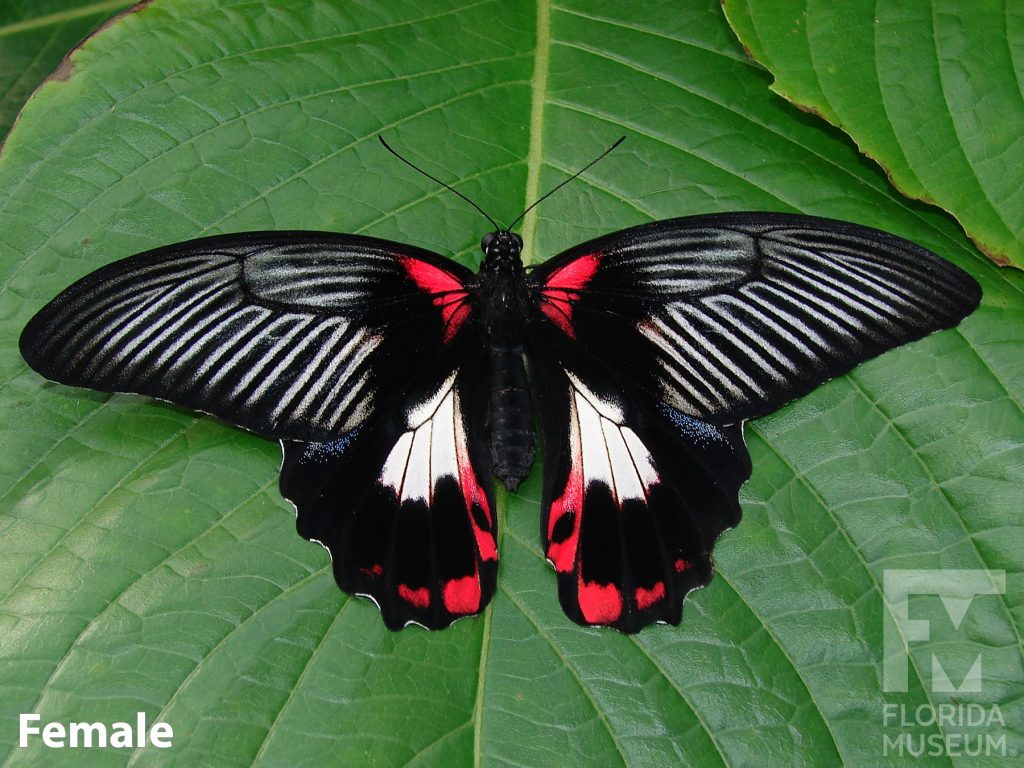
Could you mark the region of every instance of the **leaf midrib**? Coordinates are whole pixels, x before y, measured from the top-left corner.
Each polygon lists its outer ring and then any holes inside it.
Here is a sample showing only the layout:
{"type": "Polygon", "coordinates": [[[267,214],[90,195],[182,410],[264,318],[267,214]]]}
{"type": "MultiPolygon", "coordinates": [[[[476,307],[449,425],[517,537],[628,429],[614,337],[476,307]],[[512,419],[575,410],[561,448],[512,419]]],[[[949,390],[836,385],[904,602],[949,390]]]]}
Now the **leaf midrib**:
{"type": "MultiPolygon", "coordinates": [[[[540,179],[543,151],[543,124],[550,66],[551,31],[550,26],[551,8],[549,0],[538,0],[536,22],[536,44],[534,58],[534,69],[531,85],[530,142],[527,159],[527,176],[524,206],[530,205],[539,198],[540,179]]],[[[529,245],[524,251],[523,261],[528,264],[532,262],[537,243],[536,236],[537,208],[527,212],[523,220],[522,233],[523,242],[529,245]]]]}

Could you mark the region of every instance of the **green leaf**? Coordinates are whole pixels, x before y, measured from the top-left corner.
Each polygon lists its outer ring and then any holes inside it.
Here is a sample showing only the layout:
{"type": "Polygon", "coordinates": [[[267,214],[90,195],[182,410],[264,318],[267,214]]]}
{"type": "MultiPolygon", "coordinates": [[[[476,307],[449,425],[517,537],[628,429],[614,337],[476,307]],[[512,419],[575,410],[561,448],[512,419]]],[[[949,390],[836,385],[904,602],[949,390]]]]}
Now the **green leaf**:
{"type": "Polygon", "coordinates": [[[864,154],[880,163],[896,185],[906,194],[937,205],[950,212],[982,250],[996,262],[1024,268],[1024,112],[1020,74],[1024,69],[1024,7],[1018,3],[942,1],[883,3],[862,0],[842,4],[796,0],[724,0],[727,17],[748,51],[773,74],[773,89],[797,105],[819,114],[849,134],[864,154]]]}
{"type": "Polygon", "coordinates": [[[885,756],[884,737],[990,735],[1010,750],[1024,750],[1021,579],[1024,446],[1024,279],[985,260],[946,216],[898,197],[838,132],[773,96],[732,35],[716,3],[501,2],[497,0],[262,4],[244,0],[166,0],[122,17],[73,53],[70,77],[48,83],[28,102],[0,157],[0,443],[0,759],[8,765],[399,765],[1006,765],[1006,757],[885,756]],[[475,265],[484,223],[472,209],[396,162],[375,143],[379,133],[504,221],[624,133],[627,143],[529,216],[523,227],[529,256],[539,261],[586,237],[656,218],[735,209],[795,211],[860,221],[916,240],[974,273],[985,289],[984,305],[959,327],[889,353],[746,429],[755,471],[743,492],[745,520],[718,543],[714,582],[689,598],[681,627],[654,626],[634,637],[572,625],[562,614],[538,541],[539,471],[501,503],[500,588],[488,612],[442,632],[386,631],[374,606],[337,592],[324,551],[294,534],[294,513],[277,493],[278,446],[177,408],[132,396],[109,397],[44,382],[20,361],[16,337],[33,312],[69,283],[105,263],[154,246],[221,231],[299,228],[361,232],[429,247],[475,265]],[[912,640],[908,692],[882,689],[885,571],[894,568],[1003,569],[1007,591],[976,598],[956,628],[933,595],[913,598],[911,617],[931,620],[928,641],[912,640]],[[45,721],[133,721],[137,710],[173,725],[174,748],[135,751],[17,748],[18,713],[39,712],[45,721]],[[999,707],[1004,722],[971,729],[940,721],[907,728],[885,721],[886,704],[909,710],[955,701],[999,707]],[[981,654],[982,691],[951,694],[932,690],[932,653],[957,683],[981,654]]]}
{"type": "MultiPolygon", "coordinates": [[[[9,0],[0,7],[0,139],[7,133],[16,115],[33,89],[56,68],[69,48],[116,12],[130,5],[129,0],[103,0],[97,3],[86,0],[9,0]]],[[[64,77],[68,74],[59,69],[53,76],[64,77]]]]}

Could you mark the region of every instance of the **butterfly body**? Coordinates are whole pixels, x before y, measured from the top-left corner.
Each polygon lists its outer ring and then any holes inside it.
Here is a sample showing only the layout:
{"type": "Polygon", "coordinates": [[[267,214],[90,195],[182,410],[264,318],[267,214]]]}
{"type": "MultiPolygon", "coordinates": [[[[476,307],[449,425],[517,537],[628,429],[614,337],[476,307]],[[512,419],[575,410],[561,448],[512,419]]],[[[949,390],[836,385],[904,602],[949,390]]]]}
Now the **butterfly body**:
{"type": "Polygon", "coordinates": [[[554,567],[562,609],[575,622],[634,632],[654,622],[679,623],[685,595],[712,578],[712,549],[720,534],[740,521],[739,489],[752,471],[741,426],[884,351],[958,323],[978,305],[981,289],[966,273],[912,242],[855,224],[789,214],[731,213],[671,219],[628,228],[579,245],[525,272],[519,235],[500,229],[483,238],[484,261],[478,273],[440,255],[400,243],[354,235],[307,232],[254,232],[188,241],[113,262],[75,283],[38,312],[21,335],[21,354],[34,369],[57,382],[107,391],[144,393],[202,411],[283,443],[280,491],[296,508],[298,533],[330,550],[335,581],[347,592],[372,598],[392,630],[415,623],[435,629],[482,611],[495,592],[498,567],[497,513],[491,475],[515,489],[534,464],[534,403],[544,451],[540,525],[543,554],[554,567]]]}
{"type": "Polygon", "coordinates": [[[533,466],[536,440],[529,384],[524,362],[527,325],[530,321],[530,294],[521,257],[522,241],[518,235],[504,230],[499,230],[486,236],[481,245],[485,258],[476,277],[472,282],[489,360],[489,393],[487,427],[490,442],[493,474],[512,492],[517,488],[533,466]]]}

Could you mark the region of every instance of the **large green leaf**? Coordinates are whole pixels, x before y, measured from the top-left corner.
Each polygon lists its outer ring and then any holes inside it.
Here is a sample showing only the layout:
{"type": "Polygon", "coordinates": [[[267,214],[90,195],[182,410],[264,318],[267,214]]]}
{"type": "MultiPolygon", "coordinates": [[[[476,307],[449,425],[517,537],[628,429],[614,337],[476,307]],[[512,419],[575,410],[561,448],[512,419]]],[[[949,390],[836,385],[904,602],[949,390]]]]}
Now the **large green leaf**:
{"type": "MultiPolygon", "coordinates": [[[[570,0],[558,6],[495,0],[262,4],[247,0],[157,1],[109,26],[74,54],[70,78],[48,83],[30,100],[0,156],[0,412],[5,452],[0,471],[0,743],[7,764],[352,765],[1005,765],[1005,757],[885,756],[883,738],[904,730],[883,719],[884,705],[997,704],[1005,722],[969,732],[1003,737],[1006,750],[1024,748],[1021,585],[1024,443],[1024,281],[984,260],[945,216],[894,195],[885,178],[835,131],[778,99],[730,33],[716,2],[619,4],[570,0]],[[24,366],[15,348],[20,327],[55,292],[103,263],[157,245],[220,231],[297,227],[362,232],[427,246],[474,264],[484,223],[468,206],[408,171],[375,143],[379,132],[504,220],[624,133],[623,147],[529,216],[523,228],[529,257],[538,261],[583,238],[646,220],[704,211],[750,209],[796,211],[857,220],[915,239],[973,272],[986,291],[982,307],[959,327],[889,353],[746,429],[756,469],[743,494],[745,521],[720,541],[713,584],[689,599],[682,627],[652,627],[635,637],[577,627],[563,618],[538,541],[538,473],[515,495],[502,497],[499,592],[486,614],[442,632],[386,631],[374,606],[336,591],[324,551],[294,534],[294,514],[276,493],[278,447],[215,422],[143,398],[101,395],[46,383],[24,366]],[[1006,570],[1006,594],[977,597],[957,629],[934,597],[915,598],[912,615],[932,619],[930,640],[912,642],[909,692],[882,691],[884,573],[893,567],[1006,570]],[[46,721],[132,721],[137,710],[172,724],[174,749],[60,751],[16,747],[17,714],[38,711],[46,721]],[[933,692],[931,653],[958,682],[980,653],[984,664],[980,693],[933,692]]],[[[942,722],[908,729],[916,735],[957,737],[965,728],[942,722]]]]}
{"type": "MultiPolygon", "coordinates": [[[[132,4],[127,0],[102,0],[95,2],[88,0],[6,0],[0,7],[0,139],[6,134],[16,115],[33,89],[53,71],[69,48],[116,12],[132,4]]],[[[57,76],[67,76],[63,70],[57,76]]]]}
{"type": "Polygon", "coordinates": [[[860,0],[843,3],[839,13],[834,2],[799,0],[723,0],[728,17],[747,50],[773,74],[775,91],[803,107],[814,111],[849,133],[863,152],[881,164],[897,186],[910,196],[935,203],[953,214],[979,246],[997,262],[1024,268],[1024,103],[1021,87],[1024,70],[1024,6],[1015,2],[941,0],[889,3],[860,0]]]}

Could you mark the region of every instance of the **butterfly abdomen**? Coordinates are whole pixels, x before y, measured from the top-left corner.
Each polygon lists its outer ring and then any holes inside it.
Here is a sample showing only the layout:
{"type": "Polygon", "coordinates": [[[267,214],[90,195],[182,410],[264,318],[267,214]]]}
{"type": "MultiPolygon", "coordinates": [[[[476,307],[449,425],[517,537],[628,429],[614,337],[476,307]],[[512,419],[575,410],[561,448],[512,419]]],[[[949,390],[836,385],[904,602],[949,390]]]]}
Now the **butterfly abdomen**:
{"type": "Polygon", "coordinates": [[[489,396],[488,419],[493,467],[493,472],[509,490],[515,490],[530,471],[534,460],[535,448],[535,436],[530,394],[521,345],[491,347],[490,354],[491,391],[489,396]]]}

